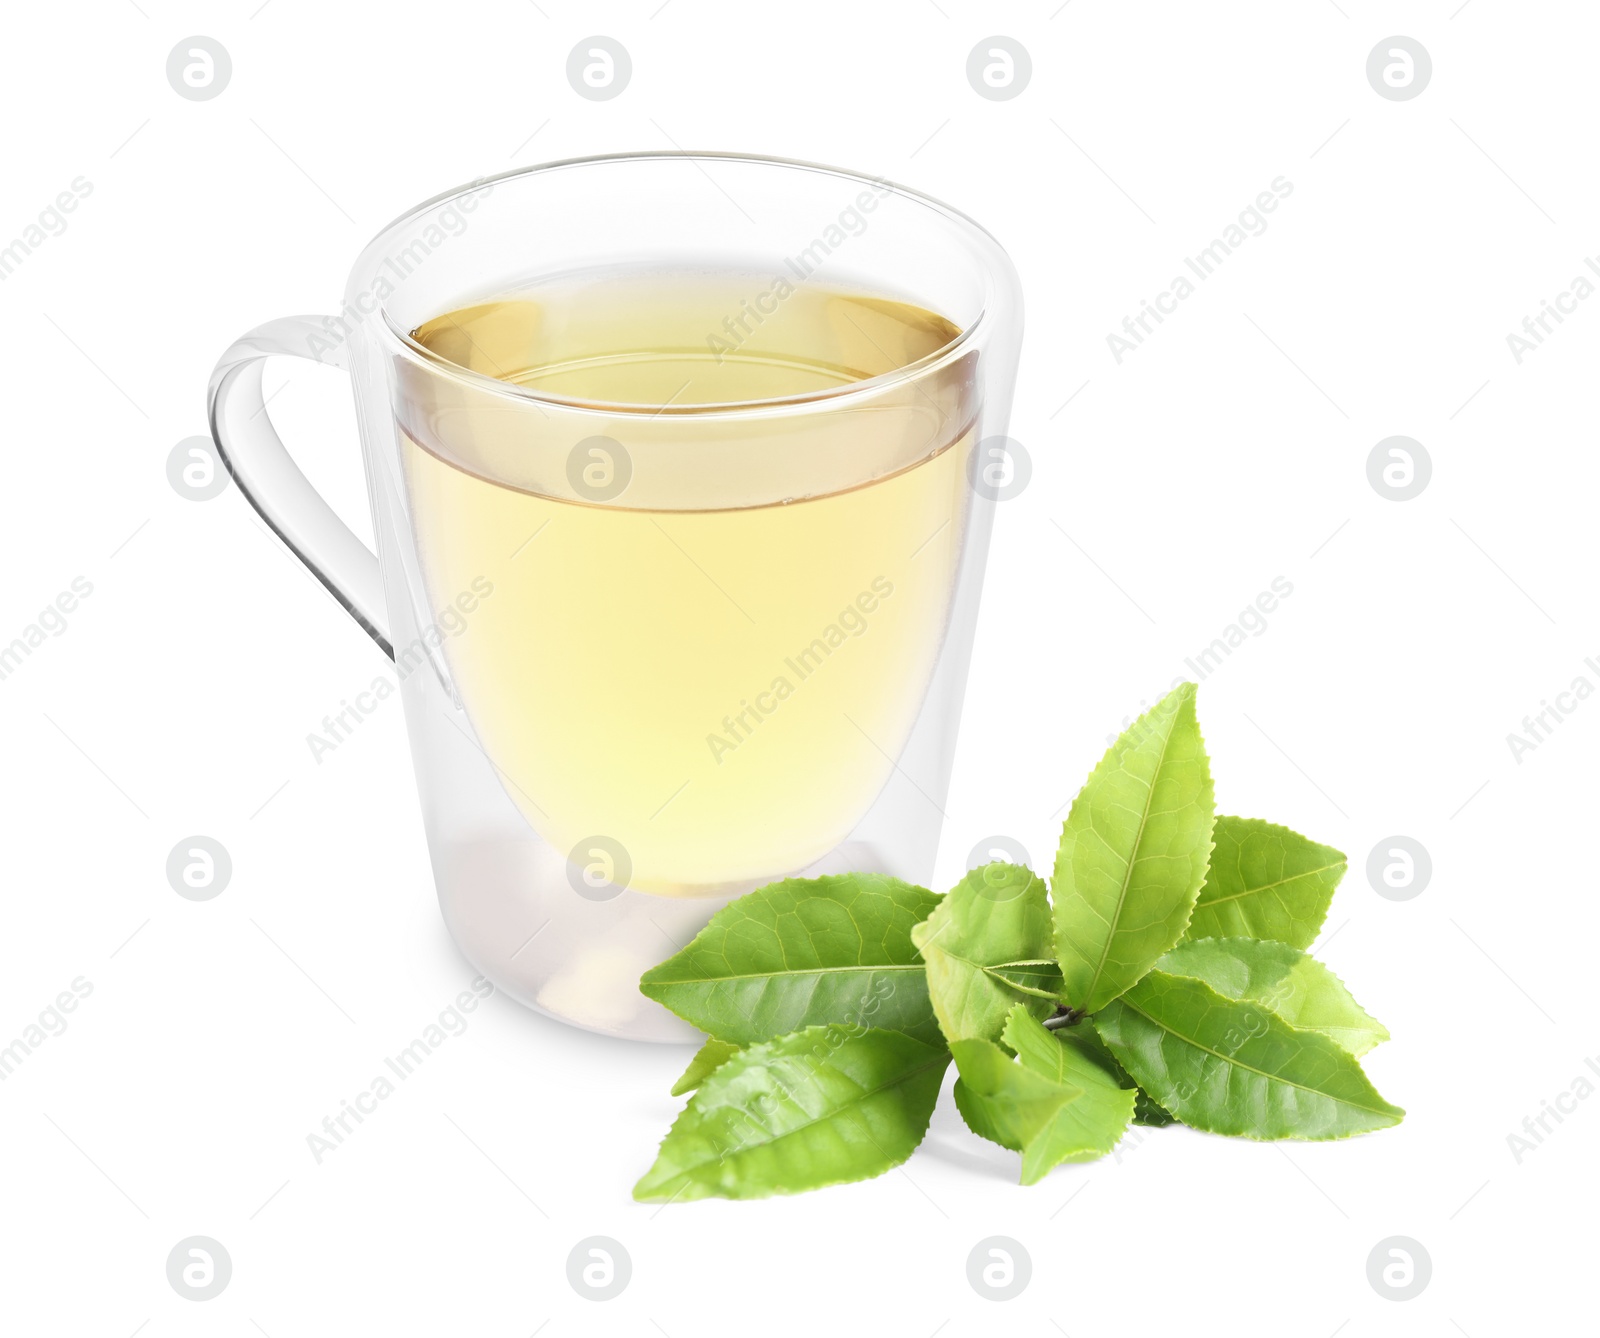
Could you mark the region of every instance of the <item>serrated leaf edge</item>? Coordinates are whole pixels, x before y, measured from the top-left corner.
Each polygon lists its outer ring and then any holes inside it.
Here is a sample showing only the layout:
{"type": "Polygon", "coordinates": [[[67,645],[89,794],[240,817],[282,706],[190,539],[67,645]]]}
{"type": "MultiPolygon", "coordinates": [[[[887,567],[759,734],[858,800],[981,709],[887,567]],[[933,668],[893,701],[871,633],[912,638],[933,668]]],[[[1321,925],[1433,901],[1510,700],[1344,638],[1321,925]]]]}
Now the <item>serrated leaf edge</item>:
{"type": "Polygon", "coordinates": [[[1060,994],[1021,985],[998,973],[1007,967],[1040,966],[1059,967],[1058,961],[1052,958],[1023,960],[995,964],[981,968],[1007,988],[1015,992],[1059,1003],[1061,998],[1060,994]]]}
{"type": "MultiPolygon", "coordinates": [[[[746,1047],[712,1072],[704,1083],[691,1094],[690,1098],[658,1145],[657,1162],[659,1162],[661,1151],[698,1100],[719,1075],[723,1075],[728,1066],[742,1059],[749,1059],[755,1051],[778,1044],[793,1037],[825,1031],[841,1023],[815,1024],[815,1025],[746,1047]]],[[[937,1092],[934,1105],[929,1112],[929,1125],[925,1125],[903,1158],[892,1160],[880,1171],[868,1176],[843,1176],[804,1186],[775,1185],[765,1189],[761,1194],[747,1196],[751,1199],[805,1193],[842,1184],[858,1183],[885,1173],[903,1164],[925,1140],[933,1111],[937,1105],[937,1092]]],[[[862,1094],[862,1100],[906,1082],[935,1066],[947,1068],[951,1060],[949,1051],[917,1041],[934,1055],[927,1063],[919,1066],[893,1083],[885,1083],[862,1094]]],[[[830,1116],[819,1116],[798,1127],[787,1131],[778,1139],[770,1140],[761,1146],[774,1146],[779,1142],[814,1126],[830,1116]]],[[[638,1188],[656,1167],[654,1162],[634,1186],[633,1197],[637,1202],[660,1202],[660,1197],[638,1198],[638,1188]]],[[[712,1194],[707,1196],[736,1200],[746,1196],[712,1194]]],[[[683,1192],[681,1187],[665,1200],[670,1202],[683,1192]]]]}
{"type": "MultiPolygon", "coordinates": [[[[1204,865],[1177,936],[1163,950],[1163,954],[1182,942],[1188,932],[1200,894],[1209,875],[1211,858],[1215,851],[1214,835],[1216,819],[1214,777],[1210,777],[1209,752],[1206,748],[1204,732],[1200,724],[1196,705],[1195,716],[1195,727],[1202,754],[1205,759],[1207,777],[1212,781],[1213,797],[1211,820],[1205,851],[1204,865]]],[[[1093,997],[1094,989],[1104,969],[1110,946],[1125,901],[1134,861],[1130,860],[1112,922],[1112,933],[1108,935],[1094,976],[1085,995],[1086,1000],[1093,997]]],[[[1083,794],[1123,746],[1127,730],[1106,751],[1074,798],[1067,817],[1063,823],[1062,838],[1064,842],[1067,825],[1083,794]]],[[[1175,717],[1186,703],[1197,703],[1198,684],[1190,682],[1181,686],[1190,689],[1180,697],[1173,711],[1175,717]]],[[[1053,944],[1056,930],[1053,875],[1048,889],[1051,900],[1051,931],[1053,944]]],[[[1138,838],[1142,837],[1149,815],[1149,804],[1155,790],[1153,785],[1140,821],[1138,838]]],[[[1165,759],[1172,735],[1170,727],[1162,745],[1161,758],[1157,765],[1158,772],[1165,759]]],[[[1122,997],[1126,990],[1114,997],[1108,1003],[1122,997]]],[[[1126,988],[1130,989],[1139,982],[1135,980],[1126,988]]],[[[1057,862],[1060,858],[1060,843],[1058,843],[1057,862]]],[[[1169,697],[1181,691],[1175,688],[1169,697]]],[[[1159,707],[1158,702],[1147,715],[1159,707]]]]}
{"type": "MultiPolygon", "coordinates": [[[[1324,908],[1315,925],[1315,935],[1320,934],[1330,909],[1332,896],[1336,894],[1349,868],[1349,856],[1324,842],[1318,841],[1290,827],[1265,819],[1244,817],[1236,814],[1213,814],[1213,846],[1207,858],[1206,878],[1202,880],[1200,892],[1202,896],[1211,870],[1210,857],[1215,851],[1214,835],[1216,823],[1225,818],[1240,822],[1256,823],[1274,832],[1281,832],[1325,849],[1335,850],[1340,857],[1336,863],[1300,873],[1273,883],[1202,903],[1198,895],[1184,932],[1186,936],[1195,913],[1203,905],[1208,906],[1221,905],[1266,892],[1300,878],[1312,877],[1339,866],[1342,871],[1330,890],[1329,906],[1324,908]]],[[[1261,941],[1281,942],[1285,940],[1265,939],[1261,941]]]]}
{"type": "MultiPolygon", "coordinates": [[[[1240,1062],[1196,1043],[1167,1027],[1149,1014],[1131,1004],[1123,997],[1116,1001],[1144,1018],[1156,1027],[1181,1041],[1207,1053],[1218,1059],[1268,1079],[1324,1098],[1370,1114],[1385,1116],[1393,1113],[1395,1117],[1392,1125],[1386,1127],[1400,1124],[1406,1114],[1405,1110],[1390,1103],[1372,1086],[1375,1093],[1388,1109],[1379,1109],[1362,1105],[1336,1097],[1298,1083],[1294,1083],[1240,1062]]],[[[1347,1132],[1317,1135],[1291,1134],[1278,1137],[1249,1133],[1236,1134],[1210,1130],[1183,1116],[1178,1116],[1168,1109],[1169,1114],[1174,1114],[1175,1121],[1202,1132],[1213,1133],[1221,1137],[1238,1137],[1260,1142],[1303,1141],[1308,1142],[1322,1142],[1339,1141],[1367,1133],[1376,1132],[1376,1130],[1356,1130],[1347,1132]]],[[[1312,1033],[1284,1024],[1291,1031],[1301,1035],[1319,1035],[1319,1033],[1312,1033]]],[[[1191,980],[1207,988],[1211,988],[1204,981],[1200,981],[1193,977],[1180,977],[1191,980]]],[[[1350,1055],[1348,1051],[1343,1051],[1360,1068],[1359,1060],[1350,1055]]],[[[1220,994],[1217,996],[1227,1002],[1235,1002],[1220,994]]],[[[1160,1106],[1160,1101],[1151,1094],[1146,1093],[1160,1106]]],[[[1129,1074],[1138,1081],[1137,1075],[1132,1075],[1132,1069],[1129,1074]]],[[[1331,1038],[1322,1037],[1332,1043],[1331,1038]]],[[[1124,1062],[1119,1054],[1119,1062],[1124,1062]]],[[[1363,1077],[1367,1076],[1362,1069],[1363,1077]]],[[[1368,1078],[1369,1086],[1373,1085],[1368,1078]]]]}
{"type": "MultiPolygon", "coordinates": [[[[1314,961],[1343,989],[1353,1004],[1379,1028],[1383,1033],[1365,1053],[1369,1053],[1379,1045],[1393,1038],[1386,1025],[1371,1014],[1356,998],[1342,978],[1321,959],[1316,957],[1307,950],[1295,948],[1293,950],[1314,961]]],[[[1205,938],[1188,940],[1184,943],[1177,944],[1159,959],[1158,963],[1178,947],[1193,943],[1197,944],[1210,942],[1221,943],[1237,942],[1252,943],[1265,942],[1280,943],[1280,940],[1268,940],[1258,939],[1248,936],[1228,935],[1226,936],[1209,936],[1205,938]]],[[[1293,1031],[1323,1035],[1326,1039],[1333,1040],[1333,1038],[1316,1029],[1298,1026],[1291,1022],[1269,1004],[1263,1004],[1264,1007],[1293,1031]]],[[[1152,972],[1158,970],[1167,975],[1195,981],[1210,988],[1215,992],[1220,993],[1203,978],[1181,970],[1172,970],[1158,965],[1151,968],[1152,972]]],[[[1358,1060],[1364,1057],[1346,1049],[1346,1053],[1358,1060]]],[[[1289,944],[1280,944],[1285,947],[1294,947],[1289,944]]],[[[1222,995],[1226,1000],[1229,996],[1222,995]]],[[[1257,1003],[1262,1001],[1252,1000],[1257,1003]]]]}

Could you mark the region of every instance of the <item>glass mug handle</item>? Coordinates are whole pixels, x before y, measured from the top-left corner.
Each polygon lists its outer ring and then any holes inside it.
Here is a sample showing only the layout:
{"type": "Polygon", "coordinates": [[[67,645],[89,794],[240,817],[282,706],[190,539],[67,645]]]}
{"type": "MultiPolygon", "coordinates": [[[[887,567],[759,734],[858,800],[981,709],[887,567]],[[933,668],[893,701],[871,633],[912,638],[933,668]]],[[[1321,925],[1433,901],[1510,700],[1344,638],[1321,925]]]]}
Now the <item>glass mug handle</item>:
{"type": "Polygon", "coordinates": [[[344,344],[320,354],[312,351],[328,343],[323,317],[304,315],[272,320],[248,332],[227,349],[213,370],[208,393],[208,413],[213,437],[223,463],[244,496],[276,534],[338,600],[391,659],[395,656],[388,632],[382,581],[377,557],[334,512],[293,461],[265,411],[262,384],[263,363],[269,356],[296,356],[349,371],[344,344]]]}

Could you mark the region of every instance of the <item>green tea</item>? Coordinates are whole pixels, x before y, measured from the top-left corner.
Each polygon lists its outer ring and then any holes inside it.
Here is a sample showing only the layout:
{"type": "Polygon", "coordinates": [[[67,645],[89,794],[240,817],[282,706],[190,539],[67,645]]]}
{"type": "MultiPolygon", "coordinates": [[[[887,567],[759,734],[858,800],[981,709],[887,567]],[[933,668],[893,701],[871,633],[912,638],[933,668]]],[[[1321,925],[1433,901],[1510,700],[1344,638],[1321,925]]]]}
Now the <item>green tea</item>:
{"type": "MultiPolygon", "coordinates": [[[[953,414],[913,463],[863,485],[755,505],[692,509],[711,481],[686,450],[681,475],[668,474],[669,507],[549,496],[470,467],[414,425],[404,437],[405,480],[427,591],[436,609],[486,575],[494,589],[442,651],[473,732],[532,826],[565,855],[598,834],[621,843],[631,863],[630,887],[680,896],[801,871],[845,839],[888,782],[919,710],[940,650],[964,538],[971,423],[953,414]]],[[[416,343],[463,367],[557,397],[608,405],[621,422],[668,408],[708,437],[724,429],[715,406],[815,396],[918,362],[945,347],[961,333],[938,314],[884,298],[802,286],[767,313],[750,304],[763,282],[745,274],[627,275],[533,291],[444,315],[413,332],[416,343]]],[[[830,427],[829,458],[863,457],[913,413],[938,422],[909,394],[903,409],[840,415],[830,427]]],[[[772,468],[794,470],[797,463],[775,447],[772,468]]]]}

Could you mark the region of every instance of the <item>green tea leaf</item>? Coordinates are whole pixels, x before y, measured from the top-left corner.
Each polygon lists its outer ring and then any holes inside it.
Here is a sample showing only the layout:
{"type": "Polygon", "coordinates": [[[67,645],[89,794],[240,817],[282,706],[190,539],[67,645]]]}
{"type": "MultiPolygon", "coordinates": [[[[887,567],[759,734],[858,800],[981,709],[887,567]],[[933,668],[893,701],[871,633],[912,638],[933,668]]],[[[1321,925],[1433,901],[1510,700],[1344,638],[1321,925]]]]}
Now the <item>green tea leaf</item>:
{"type": "Polygon", "coordinates": [[[1360,1007],[1339,978],[1323,963],[1284,943],[1248,938],[1195,939],[1179,945],[1157,962],[1157,970],[1202,980],[1225,998],[1261,1004],[1297,1029],[1324,1034],[1358,1058],[1389,1037],[1387,1029],[1360,1007]]]}
{"type": "Polygon", "coordinates": [[[710,1073],[663,1140],[657,1160],[633,1190],[637,1201],[666,1201],[718,1197],[745,1199],[797,1192],[874,1176],[903,1162],[924,1138],[950,1055],[941,1047],[929,1046],[901,1032],[830,1025],[814,1027],[742,1050],[710,1073]]]}
{"type": "Polygon", "coordinates": [[[1201,980],[1154,970],[1095,1017],[1096,1028],[1129,1073],[1166,1110],[1188,1125],[1210,1132],[1264,1139],[1331,1139],[1395,1125],[1405,1112],[1383,1100],[1365,1077],[1356,1058],[1323,1034],[1298,1030],[1259,1003],[1227,999],[1201,980]]]}
{"type": "Polygon", "coordinates": [[[1108,1048],[1091,1034],[1087,1024],[1051,1030],[1020,1007],[1008,1015],[1001,1038],[1025,1067],[1058,1083],[1081,1085],[1082,1074],[1089,1074],[1089,1080],[1100,1086],[1107,1078],[1119,1086],[1115,1065],[1108,1048]]]}
{"type": "Polygon", "coordinates": [[[1053,1034],[1064,1043],[1076,1046],[1083,1055],[1097,1064],[1117,1081],[1118,1085],[1134,1093],[1133,1123],[1150,1127],[1164,1127],[1176,1122],[1173,1116],[1162,1108],[1136,1083],[1095,1030],[1092,1019],[1085,1019],[1074,1025],[1056,1030],[1053,1034]]]}
{"type": "Polygon", "coordinates": [[[1072,1025],[1059,1028],[1052,1033],[1057,1039],[1078,1049],[1084,1057],[1091,1060],[1118,1080],[1119,1085],[1132,1089],[1136,1085],[1117,1060],[1113,1053],[1094,1029],[1092,1019],[1086,1018],[1072,1025]]]}
{"type": "Polygon", "coordinates": [[[1056,860],[1052,885],[1056,950],[1063,972],[1065,1001],[1083,1013],[1094,1013],[1129,988],[1183,935],[1205,877],[1214,817],[1213,785],[1195,711],[1195,684],[1185,682],[1139,719],[1106,753],[1069,810],[1056,860]]]}
{"type": "Polygon", "coordinates": [[[1051,1010],[1051,998],[1039,996],[1032,984],[1041,978],[1035,971],[1018,972],[1018,968],[1053,959],[1049,909],[1044,882],[1024,867],[996,862],[969,872],[912,933],[912,940],[924,956],[930,1000],[946,1040],[998,1040],[1010,1009],[1022,998],[1040,1015],[1051,1010]],[[1026,989],[1015,982],[1021,978],[1030,982],[1026,989]]]}
{"type": "Polygon", "coordinates": [[[1021,1067],[1079,1094],[1056,1111],[1048,1123],[1023,1149],[1022,1184],[1035,1183],[1057,1164],[1092,1160],[1107,1154],[1124,1134],[1135,1111],[1135,1091],[1123,1087],[1117,1076],[1074,1039],[1050,1031],[1019,1005],[1008,1017],[1003,1039],[1018,1055],[1021,1067]]]}
{"type": "Polygon", "coordinates": [[[1166,1127],[1179,1121],[1151,1098],[1143,1089],[1135,1088],[1135,1101],[1133,1123],[1141,1126],[1155,1128],[1166,1127]]]}
{"type": "Polygon", "coordinates": [[[1059,998],[1062,984],[1062,978],[1059,964],[1052,960],[1047,961],[1006,963],[988,968],[990,972],[1020,992],[1056,1002],[1059,998]]]}
{"type": "Polygon", "coordinates": [[[1021,1152],[1044,1131],[1060,1110],[1079,1096],[1079,1090],[1024,1067],[993,1042],[973,1039],[954,1042],[950,1047],[960,1075],[954,1087],[954,1100],[969,1128],[976,1134],[1011,1150],[1021,1152]]]}
{"type": "Polygon", "coordinates": [[[1062,1162],[1091,1160],[1107,1154],[1127,1130],[1136,1097],[1097,1056],[1043,1027],[1024,1004],[1016,1004],[1006,1018],[1004,1040],[1018,1055],[1014,1062],[997,1044],[978,1040],[957,1041],[950,1046],[960,1073],[954,1093],[957,1106],[971,1129],[985,1138],[1022,1153],[1021,1183],[1033,1184],[1062,1162]]]}
{"type": "Polygon", "coordinates": [[[670,1094],[674,1096],[682,1095],[699,1087],[708,1075],[739,1051],[739,1046],[710,1038],[693,1057],[688,1067],[672,1088],[670,1094]]]}
{"type": "Polygon", "coordinates": [[[714,1038],[740,1045],[759,1043],[812,1025],[839,1022],[901,1031],[934,1045],[942,1040],[929,1000],[926,974],[911,937],[912,929],[938,906],[941,898],[925,889],[880,874],[851,874],[778,881],[736,900],[716,913],[689,946],[642,976],[640,990],[714,1038]]]}
{"type": "Polygon", "coordinates": [[[1333,895],[1346,870],[1346,855],[1331,847],[1315,843],[1287,828],[1258,820],[1219,815],[1216,819],[1209,870],[1188,929],[1188,938],[1248,937],[1280,941],[1297,948],[1307,949],[1320,931],[1333,895]]]}

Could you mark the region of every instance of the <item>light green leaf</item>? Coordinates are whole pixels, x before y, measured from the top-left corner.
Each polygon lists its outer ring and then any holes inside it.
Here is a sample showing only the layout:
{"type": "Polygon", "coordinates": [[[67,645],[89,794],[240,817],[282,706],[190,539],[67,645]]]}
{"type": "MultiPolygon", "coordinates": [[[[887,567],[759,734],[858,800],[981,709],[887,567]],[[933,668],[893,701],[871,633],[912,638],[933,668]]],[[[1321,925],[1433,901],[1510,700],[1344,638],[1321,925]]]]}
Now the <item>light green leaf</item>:
{"type": "Polygon", "coordinates": [[[1048,961],[1007,963],[988,968],[991,973],[1022,993],[1044,998],[1054,1002],[1059,999],[1062,982],[1060,967],[1053,959],[1048,961]]]}
{"type": "Polygon", "coordinates": [[[663,1140],[657,1161],[633,1189],[637,1201],[666,1201],[718,1197],[745,1199],[795,1192],[872,1177],[905,1161],[925,1135],[950,1055],[900,1032],[835,1026],[816,1026],[741,1050],[709,1074],[663,1140]]]}
{"type": "Polygon", "coordinates": [[[1258,820],[1219,815],[1216,819],[1209,870],[1188,929],[1188,938],[1248,937],[1280,941],[1302,949],[1308,948],[1321,930],[1332,896],[1346,870],[1346,855],[1331,847],[1315,843],[1287,828],[1258,820]]]}
{"type": "Polygon", "coordinates": [[[1008,1017],[1003,1039],[1018,1055],[1022,1068],[1080,1094],[1055,1112],[1047,1124],[1023,1149],[1022,1183],[1035,1183],[1057,1164],[1092,1160],[1107,1154],[1124,1134],[1134,1113],[1135,1091],[1123,1087],[1117,1076],[1073,1039],[1047,1029],[1019,1005],[1008,1017]]]}
{"type": "Polygon", "coordinates": [[[1106,1079],[1118,1086],[1115,1062],[1106,1046],[1094,1037],[1085,1023],[1053,1030],[1021,1009],[1015,1009],[1007,1018],[1001,1038],[1025,1067],[1056,1082],[1083,1086],[1082,1075],[1088,1073],[1092,1082],[1101,1086],[1106,1079]]]}
{"type": "Polygon", "coordinates": [[[1032,1011],[1042,1014],[1050,1011],[1050,999],[1038,995],[1031,986],[1041,977],[1029,971],[1014,977],[1001,972],[1053,958],[1049,909],[1044,882],[1022,866],[995,862],[972,871],[946,895],[929,917],[912,931],[912,941],[923,953],[931,1002],[946,1040],[998,1040],[1008,1012],[1021,999],[1026,998],[1032,1011]],[[1013,978],[1027,979],[1030,988],[1020,988],[1013,978]]]}
{"type": "Polygon", "coordinates": [[[1322,1033],[1358,1058],[1389,1037],[1387,1029],[1358,1005],[1340,979],[1321,962],[1284,943],[1248,938],[1218,938],[1185,941],[1157,962],[1158,971],[1200,979],[1225,998],[1261,1004],[1297,1029],[1322,1033]]]}
{"type": "Polygon", "coordinates": [[[1095,1025],[1120,1062],[1160,1106],[1188,1125],[1210,1132],[1264,1139],[1332,1139],[1395,1125],[1405,1112],[1385,1101],[1365,1077],[1356,1058],[1323,1034],[1297,1030],[1261,1004],[1230,1000],[1200,980],[1156,970],[1095,1016],[1095,1025]]]}
{"type": "Polygon", "coordinates": [[[716,913],[689,946],[642,976],[640,990],[716,1039],[742,1045],[762,1042],[812,1025],[839,1022],[903,1031],[933,1045],[942,1041],[931,1007],[923,964],[911,940],[911,929],[931,913],[941,900],[928,890],[880,874],[851,874],[778,881],[736,900],[716,913]]]}
{"type": "Polygon", "coordinates": [[[1084,1056],[1097,1064],[1117,1081],[1118,1085],[1134,1093],[1133,1123],[1150,1127],[1164,1127],[1176,1122],[1171,1114],[1163,1109],[1140,1088],[1095,1030],[1092,1019],[1086,1018],[1071,1026],[1058,1029],[1052,1033],[1064,1043],[1074,1045],[1084,1056]]]}
{"type": "Polygon", "coordinates": [[[1056,953],[1064,974],[1063,999],[1082,1013],[1094,1013],[1135,983],[1182,936],[1205,878],[1214,816],[1213,786],[1195,711],[1195,684],[1185,682],[1139,719],[1106,753],[1069,810],[1055,864],[1053,883],[1056,953]]]}
{"type": "Polygon", "coordinates": [[[1079,1097],[1079,1090],[1024,1067],[993,1042],[974,1039],[954,1042],[950,1047],[960,1075],[954,1087],[954,1100],[969,1128],[980,1136],[1009,1149],[1022,1153],[1049,1125],[1059,1111],[1079,1097]]]}
{"type": "Polygon", "coordinates": [[[686,1070],[671,1089],[671,1095],[678,1096],[694,1090],[702,1084],[708,1075],[739,1051],[739,1046],[710,1038],[694,1056],[686,1070]]]}

